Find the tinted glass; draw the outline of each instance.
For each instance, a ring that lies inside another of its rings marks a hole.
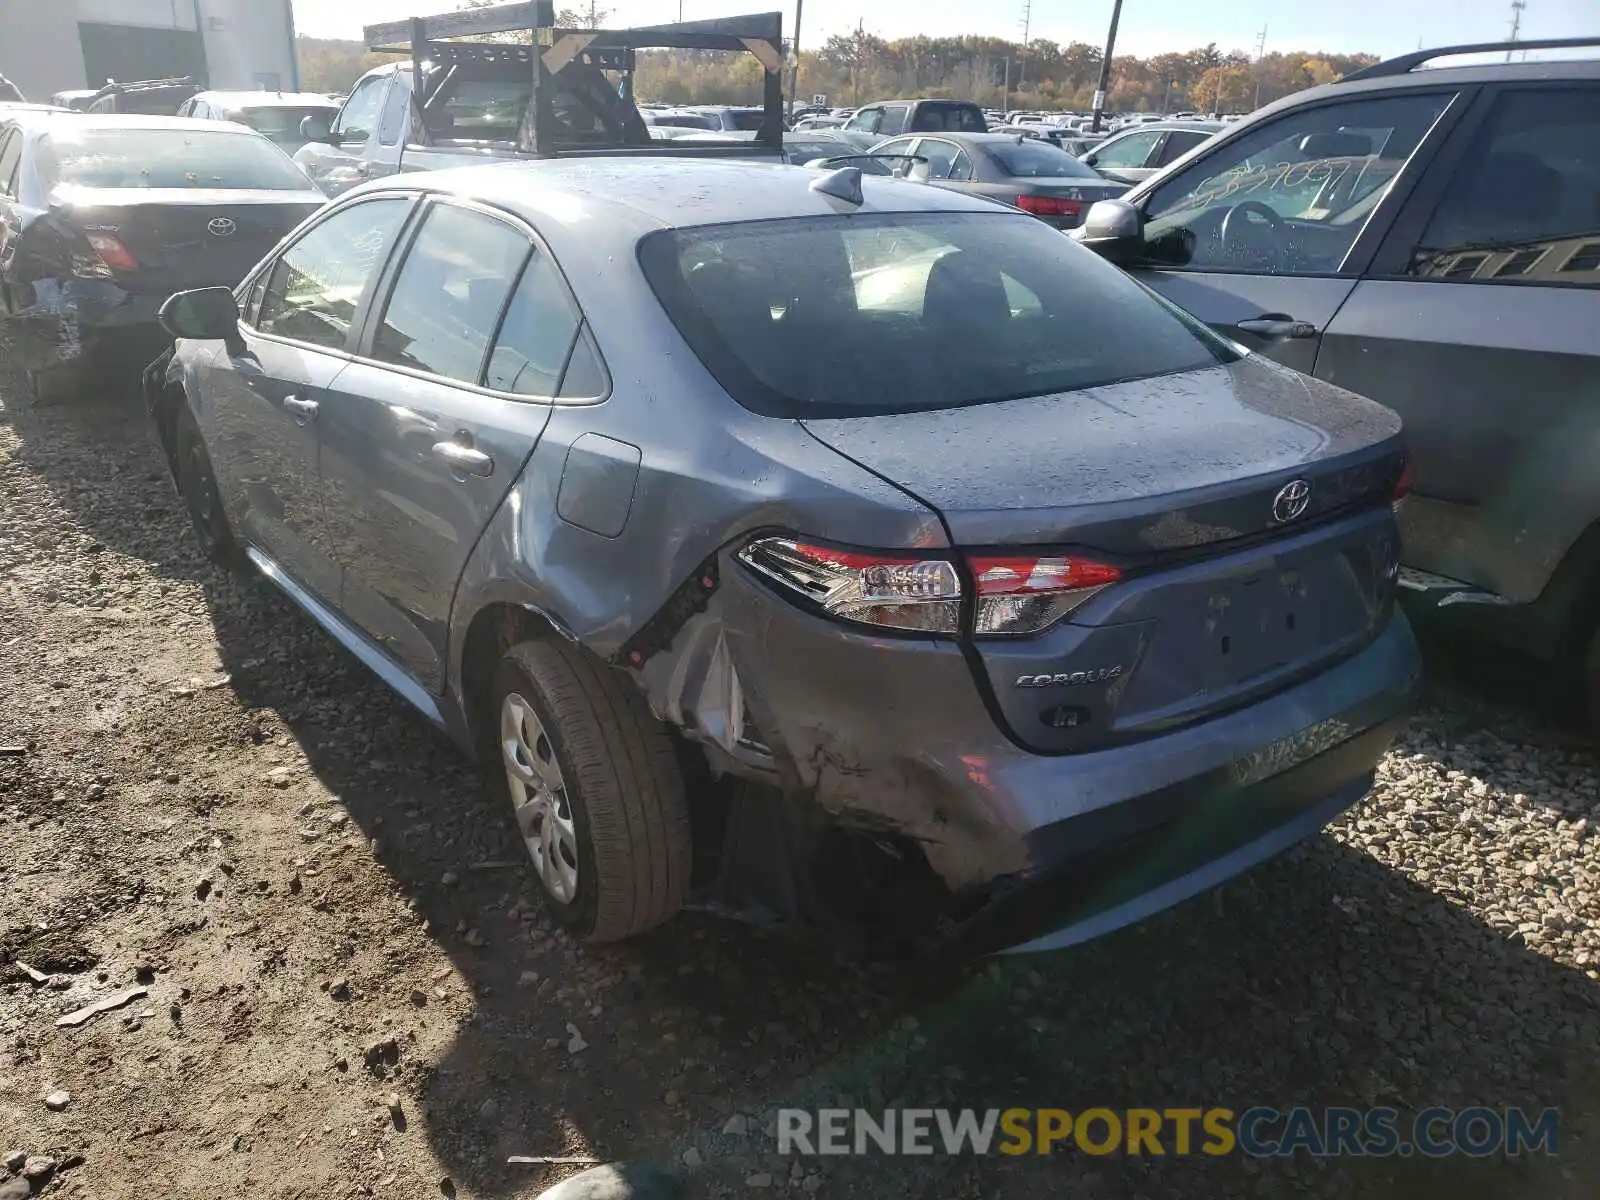
[[[909,110],[909,105],[900,104],[883,106],[881,123],[876,127],[876,131],[885,134],[897,134],[906,130],[906,120]]]
[[[263,332],[327,348],[344,349],[354,315],[364,291],[386,254],[411,204],[403,199],[376,199],[341,209],[313,228],[285,252],[273,268],[270,281],[261,301],[258,328]]]
[[[919,143],[916,152],[917,156],[928,158],[930,178],[944,180],[969,180],[972,174],[969,160],[964,152],[953,143],[937,139],[924,138]]]
[[[1516,92],[1501,97],[1429,223],[1411,260],[1412,275],[1505,283],[1563,283],[1600,287],[1600,94],[1600,86]]]
[[[980,110],[971,104],[947,103],[925,101],[918,104],[914,119],[913,130],[928,131],[979,133],[987,131],[987,124]]]
[[[748,132],[761,130],[764,120],[764,112],[760,109],[745,109],[731,111],[731,126],[734,130]]]
[[[373,358],[470,383],[476,383],[517,272],[521,267],[529,245],[525,235],[506,223],[482,213],[450,205],[435,207],[407,252],[375,338]]]
[[[1176,160],[1207,139],[1211,134],[1202,131],[1174,130],[1169,132],[1160,152],[1158,165],[1164,166]]]
[[[1145,250],[1150,260],[1164,264],[1277,273],[1330,273],[1336,270],[1406,162],[1450,102],[1450,94],[1405,94],[1319,106],[1290,113],[1248,132],[1194,162],[1156,189],[1146,205]]]
[[[283,151],[269,141],[243,132],[198,128],[73,128],[63,123],[40,141],[38,162],[46,177],[53,182],[101,188],[313,190],[314,185]]]
[[[715,122],[708,117],[695,114],[657,114],[651,120],[652,124],[662,127],[667,127],[709,130],[716,128]]]
[[[781,416],[837,416],[958,406],[1069,390],[1212,365],[1233,357],[1225,344],[1091,252],[1032,218],[1002,214],[862,214],[659,232],[641,242],[641,262],[655,293],[691,347],[734,398],[754,411]]]
[[[1071,177],[1098,179],[1096,172],[1069,154],[1045,142],[1027,141],[1020,143],[990,143],[985,147],[1009,177],[1040,178]]]
[[[288,144],[297,147],[305,141],[300,135],[300,124],[305,117],[316,115],[330,120],[334,113],[330,108],[311,106],[297,107],[279,106],[248,107],[240,111],[235,118],[279,144]]]
[[[387,79],[382,75],[361,81],[346,101],[335,124],[333,132],[340,142],[364,142],[369,138],[378,120],[380,104]]]
[[[529,262],[507,311],[485,375],[485,386],[514,394],[547,396],[556,394],[579,323],[579,315],[550,259],[541,253]]]

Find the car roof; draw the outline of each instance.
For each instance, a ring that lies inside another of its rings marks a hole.
[[[863,175],[864,204],[852,207],[811,188],[819,173],[801,167],[736,160],[619,157],[534,160],[453,169],[374,181],[345,194],[349,197],[397,190],[446,193],[496,206],[534,223],[555,248],[557,256],[610,257],[620,238],[626,245],[655,230],[833,215],[842,212],[996,212],[993,202],[918,183]]]
[[[244,91],[215,90],[198,93],[194,98],[239,107],[309,106],[332,107],[337,106],[325,94],[296,92]]]
[[[62,110],[55,116],[57,121],[64,122],[75,128],[204,130],[251,137],[262,136],[247,127],[229,122],[195,118],[138,114],[88,113]]]
[[[1119,137],[1129,133],[1171,130],[1191,130],[1209,132],[1217,132],[1225,128],[1225,123],[1218,121],[1173,121],[1161,120],[1137,123],[1119,130],[1111,137]]]

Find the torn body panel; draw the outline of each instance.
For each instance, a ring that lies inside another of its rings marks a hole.
[[[30,283],[32,302],[18,307],[8,315],[7,324],[14,338],[16,360],[25,370],[40,371],[82,363],[108,331],[124,332],[132,338],[155,328],[155,311],[110,280],[73,278],[37,278]]]

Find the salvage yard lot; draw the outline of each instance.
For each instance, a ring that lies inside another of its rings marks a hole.
[[[133,397],[106,393],[51,408],[31,407],[14,381],[0,380],[0,745],[23,750],[0,758],[0,1146],[55,1160],[45,1193],[108,1200],[131,1197],[534,1196],[560,1174],[505,1162],[509,1155],[575,1155],[683,1163],[699,1197],[777,1194],[865,1197],[1336,1196],[1591,1197],[1600,1171],[1600,855],[1600,777],[1593,754],[1465,682],[1436,683],[1385,766],[1375,795],[1326,835],[1218,892],[1078,951],[933,972],[847,962],[811,940],[696,911],[625,947],[580,951],[546,921],[510,817],[481,798],[472,766],[264,584],[225,578],[202,564]],[[1562,1109],[1558,1157],[1342,1162],[1093,1158],[1069,1149],[1047,1160],[780,1160],[765,1132],[781,1104],[974,1107],[1518,1106]],[[135,986],[146,993],[75,1028],[56,1028],[59,1016]],[[42,1103],[57,1088],[72,1097],[59,1113]]]

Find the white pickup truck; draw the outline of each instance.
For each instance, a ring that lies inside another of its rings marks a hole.
[[[374,52],[404,54],[410,59],[373,69],[358,81],[331,126],[309,117],[300,129],[307,142],[294,157],[328,195],[397,172],[438,169],[512,158],[587,155],[778,157],[783,149],[782,18],[779,12],[623,30],[554,30],[551,0],[537,0],[366,27],[366,44]],[[732,142],[723,137],[654,139],[631,97],[635,53],[640,47],[749,52],[761,62],[765,76],[762,126],[751,141]],[[519,36],[521,40],[462,40]]]

